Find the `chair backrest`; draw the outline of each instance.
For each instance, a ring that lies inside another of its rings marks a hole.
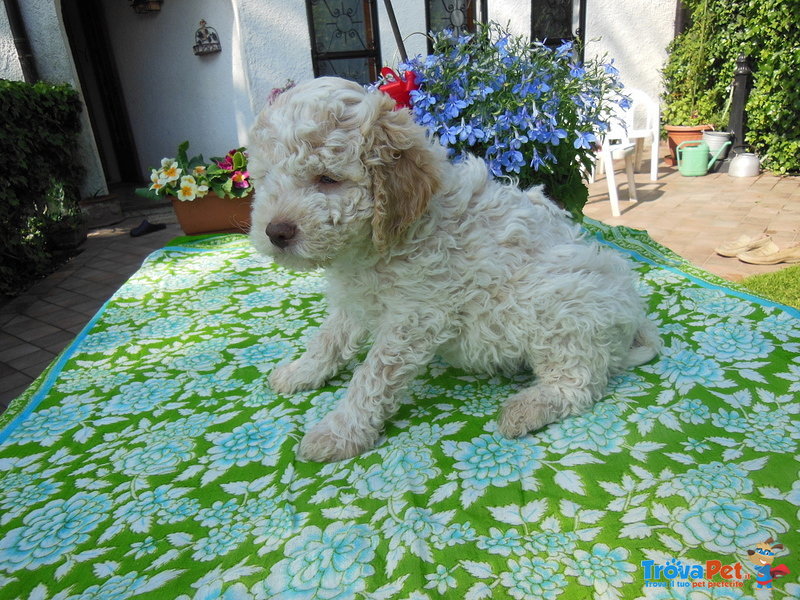
[[[614,140],[624,143],[628,142],[630,126],[629,109],[624,109],[616,104],[606,120],[608,129],[604,135],[604,140]]]
[[[625,111],[622,118],[628,131],[629,137],[644,137],[646,134],[659,136],[660,122],[660,107],[659,102],[643,91],[633,88],[625,88],[624,93],[631,98],[631,106]]]

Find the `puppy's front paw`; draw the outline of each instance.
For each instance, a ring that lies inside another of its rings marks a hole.
[[[272,390],[277,393],[283,395],[289,395],[299,391],[304,391],[314,389],[319,387],[325,382],[320,376],[320,369],[309,368],[309,363],[301,358],[290,363],[279,365],[273,369],[269,377],[269,383]]]
[[[361,428],[359,424],[347,422],[346,416],[333,411],[306,433],[300,444],[298,456],[301,460],[317,462],[334,462],[354,457],[372,448],[377,440],[379,432],[366,428]]]

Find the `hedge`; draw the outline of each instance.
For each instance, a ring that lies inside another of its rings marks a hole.
[[[57,226],[80,227],[79,188],[84,172],[78,158],[81,102],[78,93],[68,85],[32,84],[16,81],[0,80],[0,168],[0,294],[15,296],[24,290],[36,279],[50,272],[57,258],[48,242],[48,234]]]
[[[746,107],[747,131],[745,140],[761,158],[765,167],[779,174],[800,171],[800,35],[797,19],[797,0],[682,0],[691,15],[692,23],[686,31],[675,38],[668,48],[669,56],[663,72],[666,93],[664,99],[664,124],[686,124],[703,121],[726,127],[728,119],[729,87],[733,80],[737,56],[742,53],[749,57],[754,70],[752,90]]]

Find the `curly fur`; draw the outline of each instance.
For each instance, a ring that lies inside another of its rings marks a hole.
[[[391,98],[337,78],[320,78],[286,91],[259,116],[250,136],[250,171],[257,185],[250,236],[255,248],[289,269],[326,269],[330,313],[300,359],[277,367],[269,377],[272,388],[283,395],[322,386],[371,340],[366,360],[356,368],[345,396],[331,413],[304,435],[299,455],[306,460],[331,461],[352,457],[375,446],[385,421],[395,413],[401,392],[436,353],[459,367],[483,372],[532,370],[535,376],[531,386],[506,399],[499,417],[499,432],[509,437],[521,436],[564,417],[582,413],[603,395],[610,375],[652,359],[661,347],[656,328],[647,318],[629,263],[620,255],[584,237],[580,229],[536,187],[524,192],[491,179],[483,162],[475,157],[454,166],[406,110],[395,111]],[[266,231],[277,225],[292,230],[287,239],[271,240]]]

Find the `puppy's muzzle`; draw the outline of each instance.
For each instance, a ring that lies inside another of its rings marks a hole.
[[[269,223],[266,228],[266,234],[269,238],[272,244],[277,247],[282,249],[287,247],[295,236],[297,231],[297,227],[290,223],[280,222],[278,223]]]

